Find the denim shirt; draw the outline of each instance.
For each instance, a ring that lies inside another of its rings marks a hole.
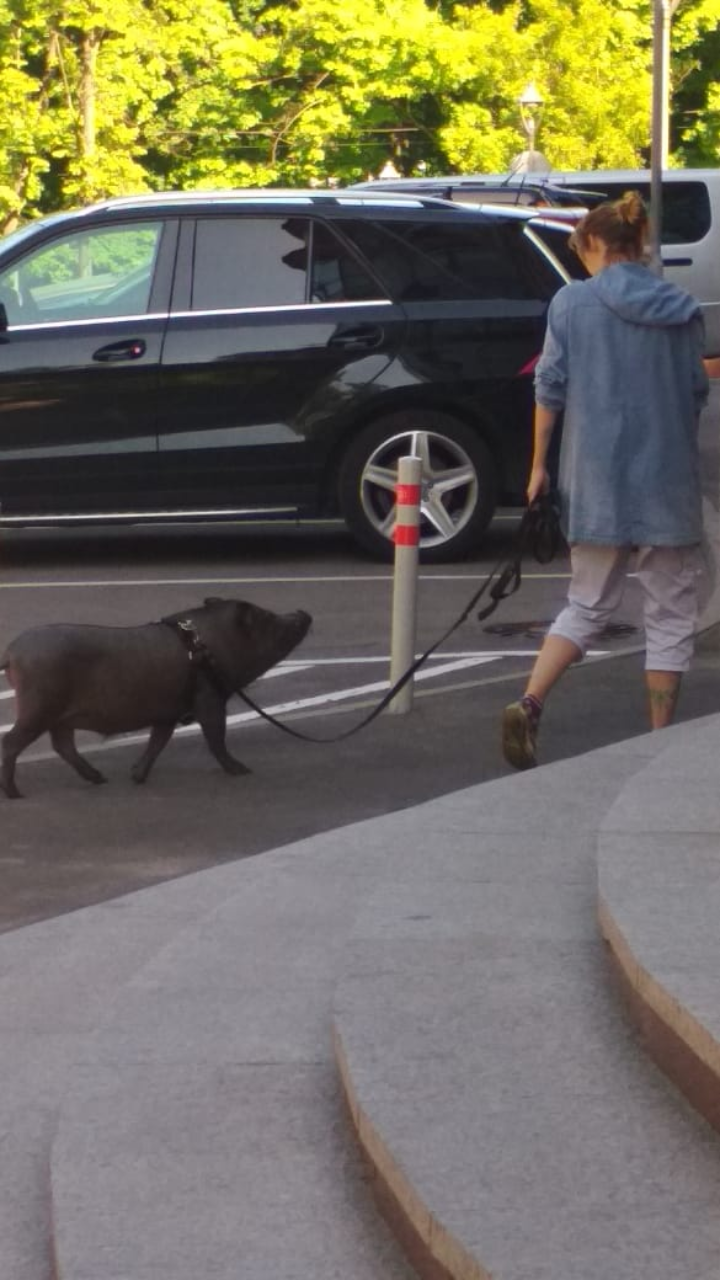
[[[564,414],[560,459],[559,484],[563,526],[568,541],[622,546],[691,545],[701,541],[702,515],[698,438],[698,415],[708,396],[708,382],[702,361],[703,323],[698,301],[671,283],[658,279],[643,264],[624,262],[611,265],[589,280],[564,286],[550,304],[544,348],[535,373],[536,402]]]

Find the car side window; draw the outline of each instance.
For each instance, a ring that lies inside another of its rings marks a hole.
[[[697,243],[707,235],[712,226],[712,213],[709,193],[705,183],[698,181],[666,181],[662,187],[662,243],[666,245]],[[601,193],[598,185],[595,189],[601,194],[603,199],[614,200],[621,199],[628,189],[636,190],[649,207],[652,188],[649,183],[603,183]]]
[[[196,224],[192,302],[192,310],[225,310],[302,304],[306,301],[307,279],[307,248],[309,233],[309,219],[302,218],[242,217],[200,218]]]
[[[526,268],[525,253],[513,228],[501,227],[492,222],[459,219],[455,221],[392,221],[354,224],[353,237],[383,279],[387,282],[396,301],[483,299],[535,299],[536,285]]]
[[[9,325],[86,320],[143,314],[147,311],[162,229],[161,221],[85,229],[57,238],[33,250],[0,274],[0,302],[4,303]]]
[[[312,268],[310,294],[310,301],[314,303],[373,300],[387,296],[385,291],[369,274],[352,251],[342,243],[327,224],[314,221],[312,240]]]

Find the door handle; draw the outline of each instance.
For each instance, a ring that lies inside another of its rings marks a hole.
[[[124,340],[108,345],[97,350],[92,357],[94,361],[103,363],[120,362],[137,359],[144,355],[146,350],[146,343],[140,339]]]
[[[384,339],[384,329],[380,326],[367,324],[340,329],[329,339],[328,346],[349,349],[371,350],[381,345]]]

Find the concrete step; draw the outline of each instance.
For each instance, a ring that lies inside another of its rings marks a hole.
[[[392,1219],[410,1242],[417,1264],[463,1280],[593,1280],[610,1275],[642,1280],[706,1280],[720,1273],[720,1147],[712,1132],[648,1059],[624,1011],[597,924],[596,844],[607,810],[617,817],[628,787],[639,788],[635,832],[642,831],[643,811],[656,794],[643,786],[651,769],[671,801],[678,794],[677,761],[700,734],[720,747],[720,719],[713,718],[447,797],[411,814],[398,814],[376,827],[383,844],[377,884],[358,917],[335,996],[336,1054],[360,1141],[374,1165]],[[671,829],[689,829],[691,796]]]

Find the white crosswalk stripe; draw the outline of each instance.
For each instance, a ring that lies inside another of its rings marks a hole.
[[[415,672],[414,681],[423,682],[512,658],[533,660],[536,655],[537,649],[478,651],[431,655],[427,664]],[[340,702],[386,694],[390,681],[386,678],[344,688],[335,688],[316,694],[276,703],[262,709],[275,716],[331,706]],[[300,661],[291,660],[279,664],[268,672],[261,679],[295,676],[324,667],[336,669],[373,665],[389,666],[389,656],[381,655],[370,657],[319,658]],[[103,750],[145,740],[145,731],[139,734],[133,734],[102,742],[96,749]],[[250,710],[227,715],[227,725],[231,726],[259,720],[258,714]],[[191,735],[201,731],[195,724],[176,728],[176,734]],[[14,695],[12,689],[0,691],[0,699],[11,699]],[[605,651],[591,651],[588,656],[601,656]],[[10,728],[11,722],[0,725],[0,732]],[[262,705],[262,698],[253,699]]]

